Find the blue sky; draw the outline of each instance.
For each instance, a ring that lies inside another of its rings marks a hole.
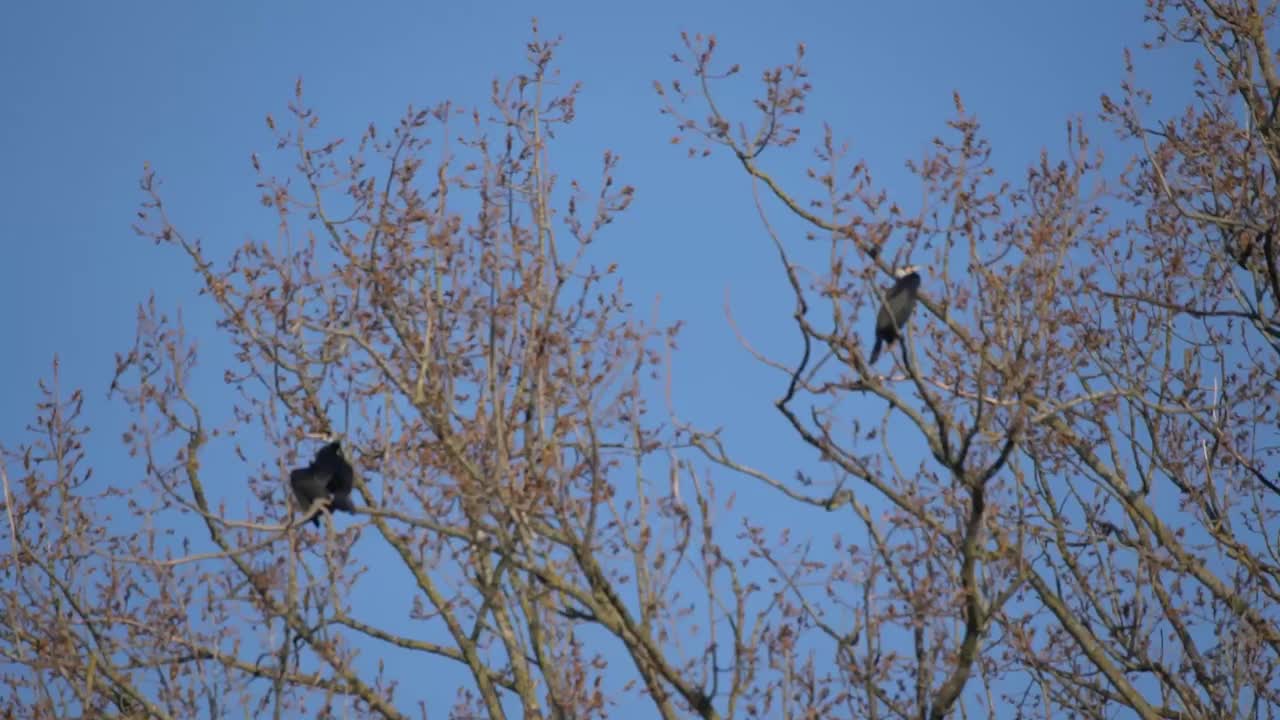
[[[663,317],[688,321],[680,364],[708,396],[756,408],[757,397],[732,389],[752,383],[759,371],[737,351],[723,317],[724,292],[732,292],[739,317],[765,337],[786,329],[782,281],[752,208],[747,180],[728,158],[692,163],[669,144],[670,122],[659,115],[651,81],[678,76],[669,58],[681,30],[715,32],[725,58],[743,63],[748,81],[766,64],[787,61],[797,40],[807,42],[815,92],[809,116],[829,121],[889,186],[919,196],[901,166],[941,129],[956,88],[996,140],[996,161],[1014,170],[1044,147],[1059,148],[1064,122],[1072,113],[1095,114],[1099,92],[1114,89],[1121,75],[1121,48],[1145,38],[1140,4],[1099,1],[1071,3],[995,2],[976,12],[951,3],[813,3],[796,11],[762,3],[369,3],[21,3],[10,8],[0,30],[0,76],[7,99],[0,111],[0,239],[5,251],[0,276],[8,333],[19,339],[6,354],[0,432],[10,440],[26,421],[38,377],[47,373],[53,352],[60,352],[67,382],[86,387],[95,402],[109,380],[111,355],[131,338],[135,305],[151,291],[193,313],[208,308],[191,297],[192,280],[173,253],[158,252],[130,232],[142,164],[150,161],[167,182],[166,195],[182,227],[214,246],[236,243],[271,223],[258,206],[248,156],[271,148],[262,117],[282,110],[299,75],[331,134],[355,135],[369,120],[391,123],[408,104],[428,105],[448,97],[467,106],[485,102],[491,78],[519,70],[530,17],[536,10],[546,32],[566,35],[560,59],[566,78],[584,82],[577,125],[555,158],[562,173],[591,178],[606,147],[623,154],[620,178],[639,189],[634,210],[608,236],[639,307],[661,294]],[[706,363],[733,366],[734,372],[701,373]]]
[[[557,147],[556,169],[561,175],[594,178],[605,148],[623,155],[619,180],[638,187],[634,209],[606,235],[638,308],[645,312],[660,296],[662,318],[687,322],[675,368],[678,403],[688,417],[715,425],[727,418],[756,417],[759,429],[737,424],[729,431],[749,442],[754,433],[782,433],[781,420],[763,408],[777,393],[777,381],[737,346],[722,309],[728,291],[736,317],[753,342],[790,349],[789,297],[751,202],[749,182],[730,158],[689,162],[680,147],[668,145],[672,123],[660,115],[651,82],[682,76],[669,59],[682,30],[717,33],[723,58],[744,64],[739,90],[749,94],[762,66],[790,60],[796,41],[805,41],[815,92],[808,104],[810,121],[827,120],[884,183],[910,201],[920,193],[902,166],[942,130],[956,89],[995,140],[995,161],[1016,179],[1041,148],[1062,148],[1064,122],[1075,112],[1093,118],[1100,92],[1116,88],[1122,72],[1121,51],[1148,37],[1139,2],[1030,3],[1006,0],[971,10],[954,3],[813,3],[796,10],[758,2],[658,3],[301,3],[21,3],[0,24],[0,76],[8,100],[0,106],[0,240],[4,248],[0,287],[8,332],[18,340],[6,353],[0,435],[11,443],[28,420],[37,378],[47,374],[54,352],[61,356],[65,383],[87,389],[91,424],[113,435],[125,418],[104,399],[113,353],[128,347],[138,303],[154,290],[165,307],[182,307],[191,321],[211,318],[182,259],[135,237],[130,228],[140,196],[136,184],[144,162],[152,163],[166,182],[165,196],[180,226],[216,250],[269,234],[273,219],[258,205],[249,153],[271,154],[263,116],[282,113],[299,76],[328,133],[354,137],[371,121],[392,124],[409,104],[425,107],[447,98],[464,105],[484,105],[492,78],[521,70],[531,14],[536,11],[546,33],[566,36],[559,60],[566,79],[584,82],[576,126]],[[804,144],[789,156],[794,183],[808,154]],[[1150,56],[1139,56],[1145,80],[1154,80]],[[218,344],[210,337],[202,346],[209,364]]]
[[[878,180],[910,202],[921,194],[902,166],[943,129],[957,89],[994,142],[997,165],[1015,182],[1043,148],[1061,149],[1066,119],[1082,113],[1105,148],[1112,136],[1094,121],[1101,92],[1114,92],[1123,74],[1122,51],[1149,37],[1140,2],[839,2],[795,4],[748,2],[657,2],[643,3],[432,3],[240,2],[16,3],[0,24],[0,158],[0,291],[9,338],[0,393],[0,442],[18,443],[54,353],[63,359],[63,385],[84,387],[101,471],[124,456],[117,443],[126,420],[118,402],[106,399],[115,353],[129,348],[137,304],[154,290],[163,306],[182,309],[197,328],[213,317],[183,259],[134,236],[130,227],[140,196],[136,184],[145,161],[159,170],[174,221],[215,249],[237,246],[247,235],[270,236],[273,217],[259,205],[249,155],[272,152],[264,115],[282,115],[299,75],[328,135],[356,136],[371,121],[390,126],[410,103],[422,108],[448,98],[467,107],[486,103],[492,78],[520,71],[531,15],[539,16],[544,33],[565,35],[559,62],[566,81],[583,81],[576,125],[561,137],[551,162],[563,177],[596,178],[604,149],[622,154],[618,180],[638,188],[634,207],[604,235],[602,253],[618,261],[631,299],[643,317],[661,297],[661,318],[686,322],[674,368],[677,409],[704,425],[725,425],[728,439],[757,453],[746,461],[784,474],[807,459],[770,406],[784,382],[741,350],[723,314],[726,291],[733,299],[735,319],[756,345],[789,356],[795,345],[787,287],[752,206],[749,182],[728,156],[689,162],[682,147],[670,145],[672,122],[659,114],[652,82],[684,76],[669,60],[682,31],[716,33],[722,59],[744,64],[740,102],[764,66],[791,60],[796,41],[806,42],[814,94],[808,104],[810,121],[825,120],[867,160]],[[217,393],[224,360],[216,335],[200,336],[209,393]],[[810,140],[774,164],[798,183]],[[1138,55],[1141,77],[1155,86],[1165,74],[1151,57]]]

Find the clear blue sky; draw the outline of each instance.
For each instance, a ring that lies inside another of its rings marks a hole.
[[[218,249],[269,232],[271,217],[259,207],[248,156],[272,149],[262,118],[269,112],[281,113],[299,75],[330,133],[354,136],[370,121],[391,124],[409,103],[424,106],[448,98],[468,106],[485,103],[491,78],[519,71],[533,5],[520,3],[132,2],[13,4],[0,25],[0,74],[5,100],[0,106],[0,244],[0,290],[8,342],[0,408],[0,436],[11,443],[28,419],[37,377],[47,374],[53,352],[61,354],[66,382],[90,391],[90,418],[109,431],[122,419],[103,403],[113,353],[128,347],[137,303],[154,289],[165,304],[181,304],[190,316],[207,316],[208,304],[192,298],[193,280],[181,259],[134,237],[130,229],[143,162],[151,162],[167,182],[166,196],[181,227]],[[1094,116],[1100,91],[1114,90],[1122,73],[1121,50],[1146,38],[1140,2],[1031,3],[1005,0],[966,10],[956,3],[814,2],[797,9],[757,2],[546,3],[536,6],[544,31],[566,36],[560,59],[566,78],[585,82],[576,126],[556,151],[558,172],[594,178],[604,148],[623,154],[620,179],[639,188],[633,211],[606,236],[639,309],[661,296],[663,318],[687,321],[676,377],[682,411],[707,422],[754,415],[776,392],[772,377],[739,351],[723,317],[725,291],[733,293],[736,315],[755,341],[788,332],[786,289],[750,202],[749,183],[727,158],[692,163],[668,143],[672,124],[658,113],[651,82],[679,76],[669,59],[681,30],[715,32],[726,60],[740,61],[752,81],[763,65],[789,60],[796,41],[806,41],[815,94],[809,104],[811,118],[828,120],[882,180],[914,200],[919,192],[901,168],[942,128],[957,89],[994,139],[997,162],[1015,172],[1044,147],[1060,149],[1064,122],[1073,112]],[[763,427],[781,429],[766,411]],[[1140,56],[1150,82],[1152,60]]]
[[[0,27],[0,158],[0,286],[7,334],[0,437],[12,440],[29,415],[36,377],[47,373],[51,355],[61,353],[68,382],[87,387],[94,412],[110,378],[112,353],[128,346],[136,303],[154,288],[162,300],[198,313],[207,305],[191,297],[192,280],[179,259],[132,236],[141,165],[149,160],[167,181],[166,194],[182,227],[218,248],[269,228],[270,217],[258,207],[248,155],[271,150],[262,117],[282,110],[299,75],[330,133],[354,135],[370,120],[390,124],[408,104],[427,105],[449,97],[468,106],[485,102],[491,78],[519,70],[533,5],[521,3],[126,2],[11,4]],[[750,204],[749,184],[730,160],[691,162],[667,143],[671,123],[659,115],[651,81],[677,76],[669,58],[681,30],[716,32],[725,58],[742,62],[751,80],[763,64],[788,60],[796,41],[806,41],[816,93],[809,105],[813,118],[829,120],[886,183],[898,180],[907,199],[919,196],[901,169],[942,126],[956,88],[995,138],[998,163],[1018,168],[1043,147],[1061,148],[1063,121],[1075,111],[1094,115],[1100,91],[1114,89],[1121,74],[1121,48],[1146,38],[1139,2],[1030,3],[1008,0],[967,10],[954,3],[812,2],[797,10],[756,2],[662,3],[547,3],[536,6],[545,32],[565,34],[561,63],[567,77],[585,82],[577,126],[559,147],[559,171],[593,178],[601,150],[611,148],[624,156],[620,179],[639,188],[634,210],[606,236],[620,259],[633,300],[642,307],[661,294],[663,317],[687,320],[678,380],[735,416],[761,399],[738,389],[764,377],[736,348],[722,316],[723,295],[728,288],[749,331],[786,331],[782,281]],[[683,395],[692,412],[703,400]],[[734,372],[702,372],[728,364]]]
[[[1062,149],[1066,119],[1082,112],[1105,147],[1112,137],[1094,121],[1100,92],[1115,92],[1123,73],[1122,51],[1149,37],[1140,2],[829,2],[825,3],[655,2],[451,3],[228,2],[12,3],[0,23],[0,244],[0,299],[8,338],[0,396],[0,441],[15,446],[31,414],[37,379],[47,375],[53,353],[62,355],[65,385],[86,388],[88,420],[109,474],[125,419],[117,402],[106,399],[115,354],[131,345],[137,303],[154,290],[165,307],[180,307],[196,322],[210,318],[210,304],[194,295],[195,281],[183,259],[134,236],[130,227],[138,201],[137,181],[145,161],[158,168],[175,222],[213,248],[229,248],[250,235],[269,237],[273,218],[259,206],[248,157],[273,150],[263,116],[281,114],[299,75],[329,134],[353,137],[370,121],[389,126],[409,104],[427,106],[448,98],[467,106],[485,104],[492,78],[520,71],[530,15],[537,14],[545,33],[566,36],[559,62],[566,79],[584,82],[575,127],[560,139],[553,162],[563,177],[595,178],[605,148],[622,155],[619,180],[637,187],[634,209],[609,228],[602,253],[618,259],[631,299],[644,316],[660,295],[662,319],[687,321],[675,365],[677,405],[682,414],[706,425],[727,425],[728,437],[753,452],[744,459],[782,473],[806,461],[770,406],[783,383],[740,350],[722,312],[726,289],[732,294],[736,319],[757,345],[791,357],[795,340],[786,285],[752,206],[749,183],[731,158],[686,161],[652,90],[652,81],[683,77],[669,60],[682,30],[716,33],[723,59],[744,64],[744,94],[763,66],[790,60],[796,41],[805,41],[815,93],[808,105],[811,120],[826,120],[867,159],[877,178],[911,202],[920,194],[902,166],[942,130],[956,89],[994,141],[997,162],[1015,182],[1042,148]],[[220,383],[218,337],[200,338],[208,378]],[[1160,85],[1153,58],[1138,55],[1143,80]],[[805,141],[785,169],[809,158]]]

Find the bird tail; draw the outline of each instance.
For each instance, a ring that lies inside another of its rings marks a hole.
[[[877,336],[868,363],[870,364],[874,364],[878,358],[881,351],[882,343],[882,339]]]

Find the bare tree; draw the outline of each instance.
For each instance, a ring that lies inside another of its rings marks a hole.
[[[795,347],[748,349],[778,372],[777,410],[830,476],[773,477],[748,450],[653,409],[677,331],[640,322],[599,242],[635,192],[615,180],[620,158],[606,151],[596,183],[560,182],[552,151],[574,117],[577,85],[564,85],[552,63],[557,43],[533,34],[526,72],[494,84],[488,109],[411,108],[391,132],[371,125],[352,146],[325,136],[299,85],[286,122],[267,118],[281,154],[252,160],[279,231],[221,256],[180,229],[148,167],[138,233],[188,260],[235,356],[223,375],[230,414],[221,419],[188,327],[153,299],[139,306],[136,340],[117,359],[112,392],[133,414],[123,443],[138,459],[139,482],[103,481],[86,460],[82,392],[62,388],[56,361],[26,442],[3,449],[4,552],[0,558],[0,682],[10,699],[4,718],[449,717],[1088,717],[1199,718],[1280,716],[1280,479],[1276,464],[1280,344],[1277,230],[1276,7],[1247,1],[1150,1],[1155,50],[1170,43],[1199,49],[1192,105],[1170,120],[1155,119],[1132,64],[1120,94],[1103,98],[1102,117],[1135,150],[1132,162],[1113,172],[1079,120],[1070,122],[1062,151],[1042,154],[1019,178],[1000,178],[978,120],[961,104],[927,153],[909,163],[924,193],[893,197],[824,125],[812,167],[797,185],[770,164],[807,138],[805,55],[763,73],[761,95],[741,121],[717,90],[740,70],[719,64],[714,37],[686,36],[678,59],[688,76],[657,88],[692,156],[731,156],[752,179],[758,211],[794,300]],[[356,468],[355,517],[293,506],[286,477],[324,442],[336,437]],[[767,517],[734,518],[706,465],[758,480],[797,516],[849,518],[830,542]],[[903,336],[873,367],[867,360],[874,319],[894,269],[923,264],[920,303]],[[393,617],[357,600],[393,596],[405,610]]]
[[[140,308],[136,342],[118,361],[113,389],[137,417],[124,440],[146,468],[142,485],[91,496],[75,421],[80,398],[49,386],[37,426],[42,438],[8,454],[22,469],[5,483],[10,532],[4,596],[6,684],[28,717],[408,717],[449,711],[453,717],[604,717],[641,697],[654,715],[719,717],[711,697],[730,703],[749,684],[750,630],[745,586],[719,551],[712,521],[719,506],[706,482],[677,461],[671,435],[646,405],[674,329],[646,326],[630,310],[614,267],[592,264],[593,244],[631,201],[633,189],[614,180],[619,158],[606,151],[595,187],[559,182],[551,167],[552,140],[573,120],[576,85],[560,86],[551,60],[558,41],[538,39],[536,29],[525,72],[494,86],[488,111],[442,106],[409,112],[390,133],[371,125],[347,157],[341,140],[325,139],[299,85],[286,122],[267,121],[293,170],[277,178],[256,155],[263,204],[279,214],[278,237],[244,244],[223,260],[177,227],[148,168],[137,232],[185,254],[220,313],[218,328],[236,352],[224,382],[234,396],[234,416],[219,427],[198,399],[196,346],[182,324],[151,302]],[[314,450],[304,440],[339,437],[357,469],[357,520],[327,518],[317,533],[289,500],[287,469]],[[231,479],[207,471],[256,435],[280,456],[250,459],[249,493],[227,493]],[[403,618],[372,616],[353,600],[362,593],[397,594],[411,610]],[[126,497],[133,523],[108,523],[109,495]]]
[[[949,715],[1115,717],[1121,708],[1141,718],[1275,717],[1280,714],[1280,539],[1277,528],[1277,366],[1276,155],[1277,56],[1267,39],[1277,19],[1274,3],[1149,2],[1159,41],[1198,45],[1208,61],[1197,65],[1196,102],[1175,119],[1150,125],[1141,115],[1149,99],[1130,74],[1121,100],[1103,99],[1104,117],[1140,149],[1124,173],[1108,175],[1080,120],[1070,123],[1061,160],[1045,152],[1020,181],[999,179],[978,122],[956,96],[956,114],[925,156],[908,164],[923,186],[923,202],[891,197],[824,125],[803,190],[768,168],[769,157],[799,144],[809,86],[801,45],[793,62],[764,71],[753,114],[741,121],[721,105],[717,89],[740,71],[717,61],[714,36],[688,36],[677,58],[689,76],[657,88],[693,158],[728,153],[753,180],[760,213],[793,293],[798,346],[787,356],[751,350],[780,372],[778,410],[833,473],[829,481],[770,477],[711,433],[686,428],[705,455],[821,512],[849,513],[861,530],[837,537],[817,561],[775,564],[790,590],[782,612],[828,644],[835,661],[790,657],[790,671],[816,690],[801,698],[776,680],[771,692],[792,702],[786,715],[831,714],[837,697],[849,717],[941,718]],[[867,364],[872,321],[891,270],[909,261],[926,264],[921,306],[892,370]]]

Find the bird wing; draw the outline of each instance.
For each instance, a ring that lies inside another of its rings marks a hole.
[[[354,484],[354,471],[351,465],[344,460],[340,460],[332,475],[329,479],[326,488],[332,495],[331,503],[333,508],[344,511],[354,513],[355,509],[350,499],[350,495]]]
[[[354,472],[352,467],[345,459],[335,455],[325,467],[326,472],[326,489],[332,493],[350,493],[354,483]]]
[[[309,468],[298,468],[291,471],[290,476],[290,484],[296,496],[304,506],[308,505],[315,499],[324,493],[324,482],[317,477]]]

